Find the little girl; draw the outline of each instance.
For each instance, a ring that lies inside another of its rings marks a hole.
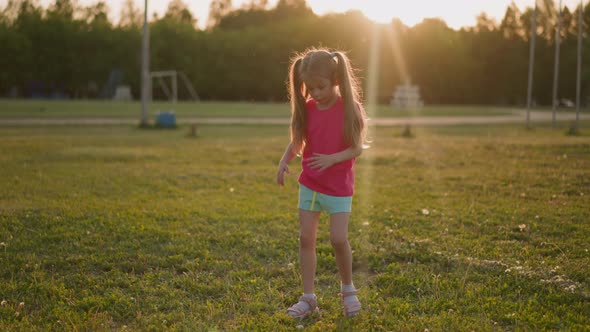
[[[297,302],[286,311],[291,317],[304,318],[318,310],[316,297],[314,293],[314,280],[316,269],[316,254],[315,247],[319,217],[322,210],[330,214],[330,240],[335,252],[336,262],[341,279],[341,299],[346,317],[360,313],[361,307],[352,279],[352,253],[347,237],[354,185],[354,160],[361,154],[366,136],[366,117],[360,102],[360,94],[356,78],[346,55],[340,52],[330,52],[324,49],[312,49],[294,58],[291,64],[289,78],[291,109],[292,113],[290,129],[291,140],[278,166],[277,181],[278,185],[284,185],[284,174],[289,172],[288,164],[296,155],[302,155],[302,172],[299,177],[299,200],[300,242],[299,255],[303,286],[303,294]]]

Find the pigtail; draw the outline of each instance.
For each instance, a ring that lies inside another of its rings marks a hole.
[[[289,74],[289,87],[291,110],[291,116],[290,133],[292,146],[295,153],[300,154],[302,153],[305,143],[304,139],[305,135],[306,121],[306,108],[305,88],[300,73],[301,64],[303,59],[300,55],[297,59],[292,62]]]
[[[361,104],[360,88],[358,82],[348,59],[345,54],[338,52],[334,52],[330,54],[333,54],[337,60],[336,80],[338,84],[344,107],[345,117],[344,136],[347,143],[354,147],[364,147],[366,140],[366,116],[363,108]]]

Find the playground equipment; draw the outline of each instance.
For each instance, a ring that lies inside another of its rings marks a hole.
[[[407,107],[416,108],[424,107],[424,103],[420,95],[420,90],[418,86],[409,84],[405,84],[397,86],[395,91],[392,96],[390,103],[391,107],[404,108],[409,108]]]
[[[132,99],[131,89],[130,86],[126,85],[121,85],[116,87],[115,93],[113,97],[113,100],[122,101],[131,101]]]
[[[100,98],[105,99],[112,99],[116,94],[117,87],[122,84],[123,77],[123,73],[120,69],[115,69],[110,71],[109,77],[100,94]]]

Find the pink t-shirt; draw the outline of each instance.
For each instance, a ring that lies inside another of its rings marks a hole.
[[[344,136],[344,109],[342,99],[338,98],[337,102],[329,108],[324,110],[319,110],[314,99],[309,100],[306,105],[307,118],[306,139],[306,144],[304,148],[302,159],[302,172],[299,178],[299,183],[317,192],[333,196],[352,196],[354,189],[354,158],[334,165],[320,172],[308,166],[308,158],[312,157],[314,153],[327,154],[332,154],[345,150],[350,147],[345,143]]]

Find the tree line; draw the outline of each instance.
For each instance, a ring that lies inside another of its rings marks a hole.
[[[289,60],[294,54],[312,46],[320,46],[347,51],[360,76],[366,81],[371,48],[378,47],[377,96],[380,102],[388,102],[396,86],[408,82],[419,85],[423,99],[429,104],[468,104],[523,105],[526,100],[529,53],[533,8],[520,9],[513,3],[507,7],[503,18],[499,23],[483,14],[478,16],[476,26],[455,30],[439,19],[427,19],[411,28],[395,18],[388,24],[377,24],[358,11],[317,16],[303,0],[281,0],[270,9],[266,0],[253,0],[245,7],[233,8],[230,0],[213,0],[206,28],[198,28],[196,19],[182,0],[172,0],[163,15],[150,17],[150,70],[181,70],[192,83],[202,100],[285,101],[287,95],[285,85]],[[72,0],[56,0],[45,9],[34,0],[10,0],[0,15],[0,96],[37,97],[94,98],[105,97],[105,88],[115,76],[121,84],[129,85],[136,99],[140,94],[141,41],[143,14],[131,0],[125,0],[119,23],[109,19],[108,7],[102,0],[89,7],[80,7]],[[551,105],[558,9],[553,0],[543,0],[538,13],[537,22],[533,97],[538,105]],[[575,100],[578,22],[578,9],[564,7],[562,15],[559,98]],[[584,60],[582,82],[583,101],[589,94],[590,60]],[[583,33],[588,35],[590,23],[590,6],[583,8]],[[590,41],[583,40],[583,54],[590,54]],[[181,89],[179,99],[188,98],[189,94]],[[158,89],[154,89],[155,98],[163,96]]]

